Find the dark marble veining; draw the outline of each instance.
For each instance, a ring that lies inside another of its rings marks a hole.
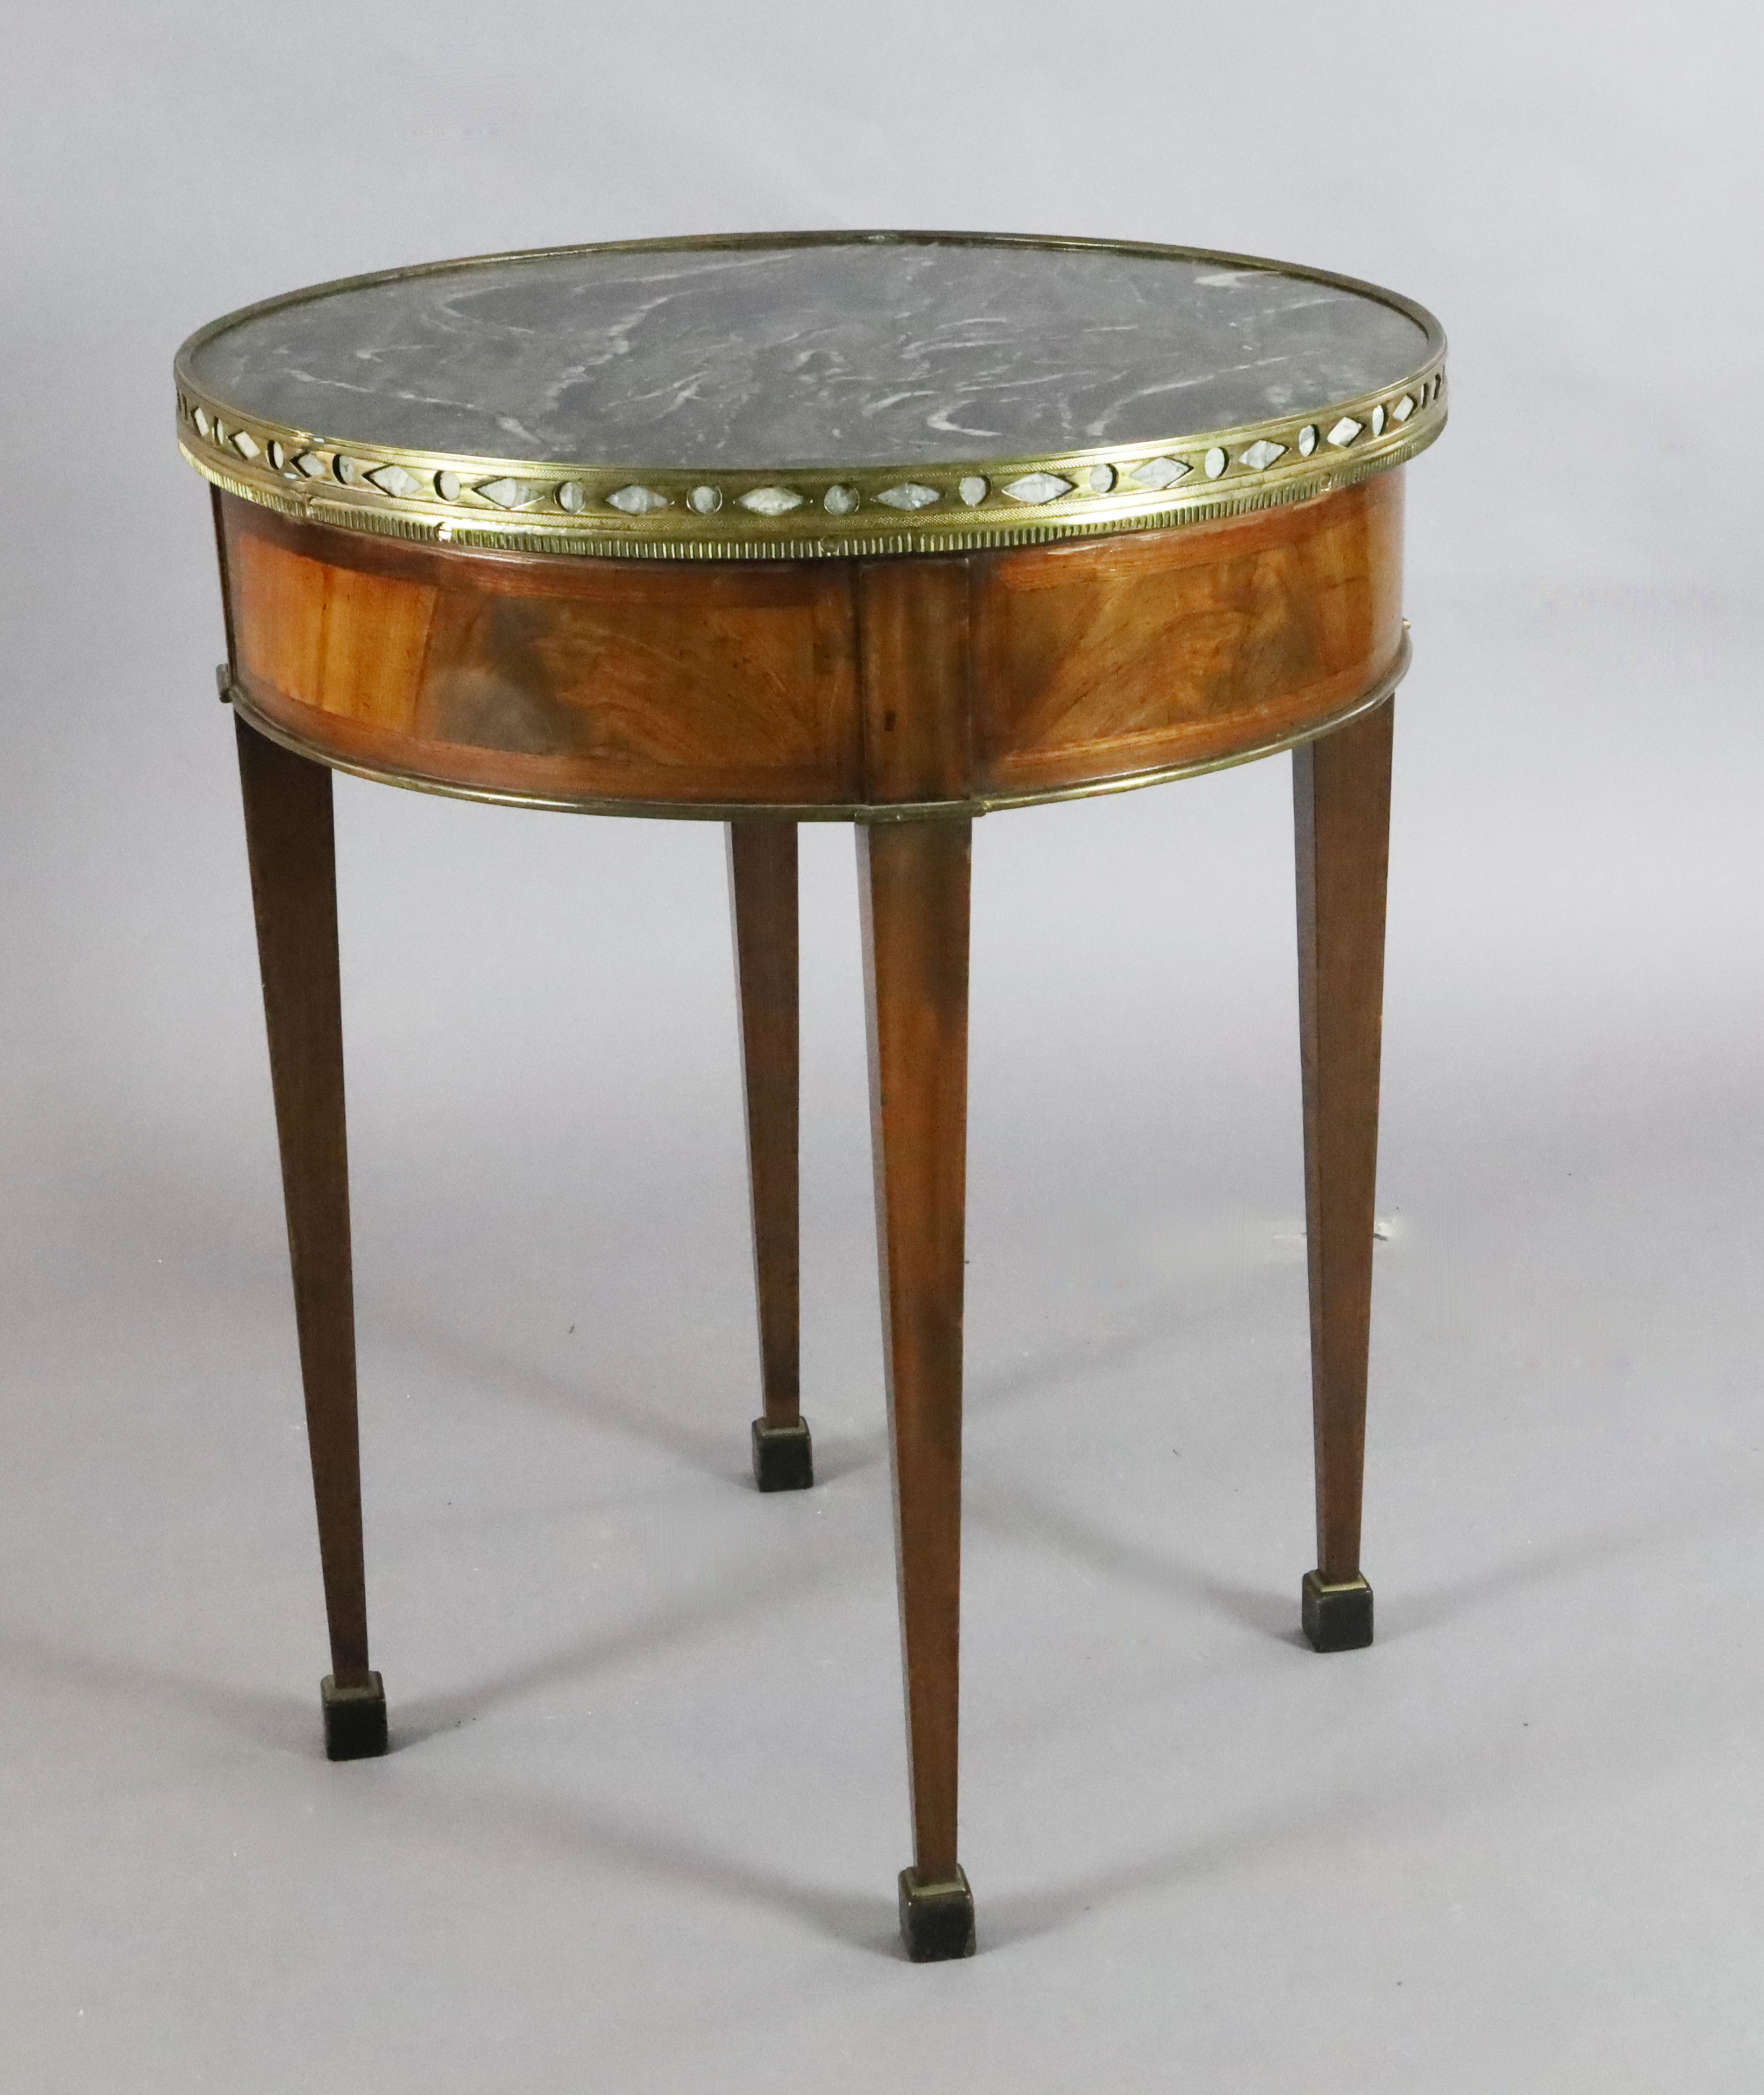
[[[732,470],[802,466],[904,466],[1180,438],[1267,417],[1313,412],[1406,377],[1426,359],[1427,340],[1417,324],[1379,301],[1270,271],[1090,250],[854,241],[832,246],[569,255],[512,260],[338,291],[240,324],[197,352],[191,376],[222,403],[330,438],[480,455]]]

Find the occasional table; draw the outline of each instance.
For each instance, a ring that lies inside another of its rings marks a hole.
[[[1402,466],[1444,425],[1444,336],[1431,315],[1402,297],[1325,272],[1193,249],[1000,236],[842,233],[627,243],[483,258],[366,276],[268,300],[201,329],[176,360],[179,438],[211,486],[228,635],[221,685],[237,727],[333,1666],[321,1691],[328,1752],[339,1760],[385,1751],[387,1705],[367,1640],[330,772],[534,809],[718,820],[728,824],[764,1403],[751,1440],[760,1490],[809,1487],[813,1457],[799,1396],[797,836],[802,821],[853,822],[861,872],[878,1217],[913,1824],[900,1921],[915,1960],[971,1953],[974,1906],[956,1845],[957,1670],[969,865],[973,819],[990,811],[1161,782],[1290,748],[1293,760],[1318,1564],[1302,1581],[1302,1627],[1320,1652],[1370,1643],[1373,1598],[1360,1565],[1392,703],[1409,654],[1400,606]]]

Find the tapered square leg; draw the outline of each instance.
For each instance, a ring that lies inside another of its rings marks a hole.
[[[1315,1571],[1306,1574],[1301,1588],[1301,1622],[1304,1636],[1318,1653],[1328,1653],[1361,1649],[1370,1645],[1374,1640],[1374,1605],[1372,1589],[1362,1576],[1337,1584],[1326,1583]]]
[[[1371,1595],[1360,1573],[1361,1505],[1373,1256],[1393,704],[1389,702],[1294,753],[1302,1067],[1318,1566],[1304,1584],[1304,1631],[1318,1650],[1351,1649],[1372,1639]]]
[[[381,1756],[387,1751],[388,1736],[386,1703],[380,1674],[372,1671],[361,1684],[340,1688],[333,1676],[327,1676],[320,1685],[327,1757],[334,1762]]]
[[[235,722],[282,1173],[298,1343],[333,1680],[344,1684],[325,1701],[328,1751],[333,1738],[358,1742],[355,1751],[384,1751],[384,1701],[369,1666],[363,1544],[331,777],[328,769],[283,749],[239,720]],[[378,1696],[378,1747],[358,1744],[375,1734],[369,1705]]]
[[[813,1481],[811,1442],[799,1409],[799,1034],[798,838],[794,822],[749,817],[728,825],[728,862],[739,1008],[764,1412],[753,1426],[753,1467],[757,1487],[765,1492],[808,1488]]]
[[[915,1962],[945,1961],[973,1956],[977,1945],[973,1899],[965,1872],[958,1867],[952,1880],[939,1883],[922,1881],[917,1870],[903,1871],[898,1881],[900,1934],[910,1959]]]
[[[970,822],[959,819],[881,824],[860,830],[880,1258],[914,1833],[914,1865],[902,1880],[902,1924],[909,1952],[916,1959],[968,1953],[973,1910],[956,1855],[961,1431]]]

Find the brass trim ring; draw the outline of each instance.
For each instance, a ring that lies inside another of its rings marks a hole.
[[[914,242],[1086,250],[1274,272],[1370,299],[1403,313],[1423,332],[1427,352],[1414,370],[1394,385],[1306,413],[1153,442],[990,460],[895,467],[776,466],[732,472],[471,455],[360,443],[342,435],[272,423],[204,390],[192,375],[194,353],[238,323],[342,290],[526,259],[500,255],[377,272],[284,294],[220,318],[189,338],[175,359],[179,447],[199,474],[227,491],[288,516],[363,532],[468,548],[653,559],[795,559],[965,551],[1203,522],[1317,496],[1398,466],[1432,443],[1445,426],[1445,338],[1435,316],[1409,299],[1354,278],[1235,254],[1155,244],[999,235],[883,232],[725,236],[533,250],[532,255]]]

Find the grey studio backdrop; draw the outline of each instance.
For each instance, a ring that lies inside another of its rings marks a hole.
[[[1754,2089],[1764,2071],[1764,751],[1757,700],[1756,11],[1712,5],[64,5],[12,11],[0,78],[5,216],[4,758],[0,758],[0,2084],[21,2094],[358,2089]],[[1283,760],[1117,799],[988,817],[976,831],[963,1852],[980,1901],[982,1954],[916,1969],[899,1956],[892,1874],[908,1857],[852,838],[804,832],[805,1404],[824,1480],[812,1494],[763,1500],[743,1482],[757,1403],[722,836],[715,827],[542,817],[338,786],[365,1457],[377,1660],[389,1688],[397,1751],[329,1766],[320,1757],[317,1677],[325,1669],[311,1506],[206,492],[176,453],[170,357],[188,329],[228,307],[324,276],[507,246],[738,228],[983,226],[1188,241],[1291,257],[1392,284],[1440,312],[1453,337],[1454,420],[1409,473],[1413,669],[1400,699],[1365,1564],[1379,1595],[1374,1650],[1319,1660],[1295,1640],[1297,1580],[1312,1559],[1288,764]]]

